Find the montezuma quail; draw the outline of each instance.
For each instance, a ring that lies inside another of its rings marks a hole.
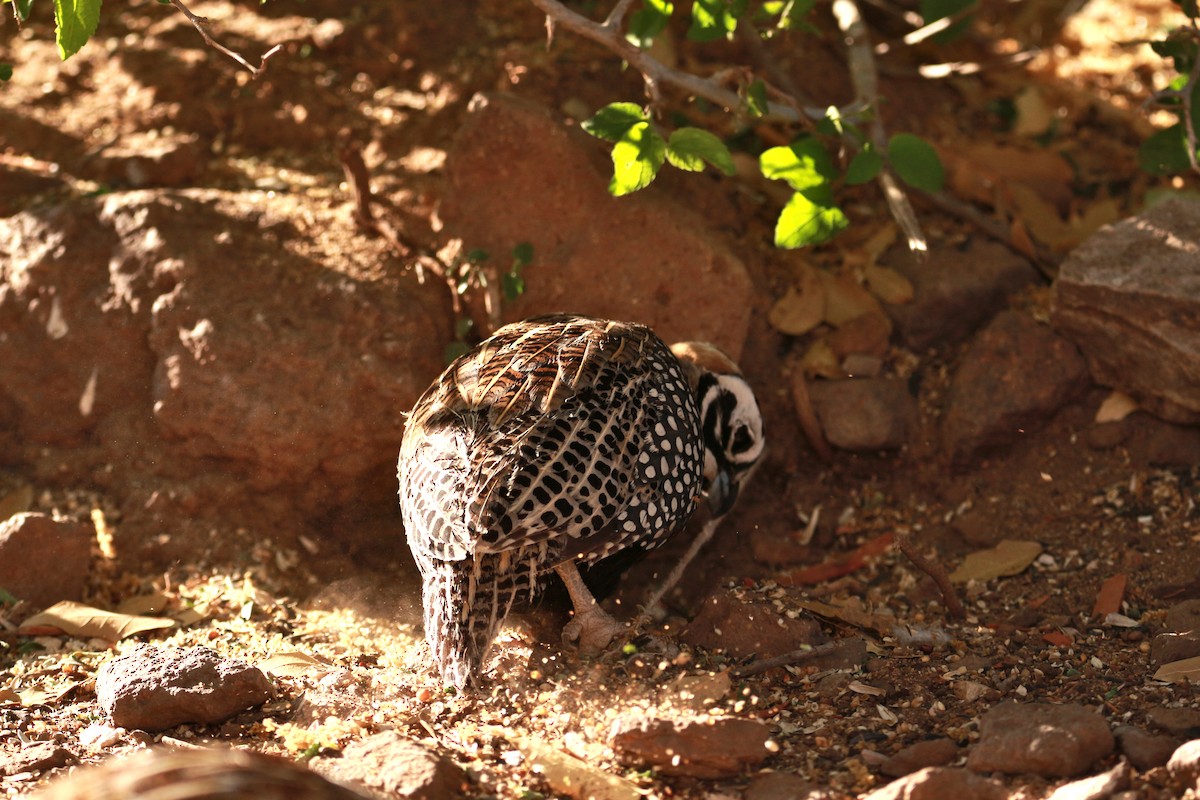
[[[594,601],[576,570],[627,548],[653,549],[685,524],[699,497],[705,496],[715,518],[727,512],[763,450],[762,421],[754,395],[734,364],[710,344],[686,343],[669,348],[644,325],[557,314],[508,325],[451,364],[415,406],[405,429],[398,467],[401,507],[409,545],[422,574],[425,632],[443,680],[460,687],[474,679],[503,620],[517,597],[533,597],[554,571],[565,582],[576,613],[563,635],[586,652],[600,652],[622,628]]]

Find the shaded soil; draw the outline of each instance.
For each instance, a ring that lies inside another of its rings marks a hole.
[[[761,184],[705,176],[663,176],[664,191],[702,211],[748,265],[757,296],[741,363],[762,397],[771,449],[739,506],[668,603],[667,633],[678,632],[710,596],[771,608],[784,619],[805,617],[812,600],[863,606],[871,619],[821,618],[825,636],[868,636],[870,656],[851,672],[788,667],[736,680],[706,708],[767,722],[779,750],[762,766],[799,775],[844,797],[857,796],[889,780],[878,769],[884,757],[937,734],[966,747],[978,738],[978,716],[1002,699],[1081,703],[1110,721],[1155,732],[1154,709],[1196,706],[1195,685],[1155,682],[1149,647],[1171,606],[1200,596],[1200,471],[1181,430],[1141,413],[1103,426],[1092,421],[1106,390],[1097,388],[988,456],[951,471],[940,456],[938,418],[964,343],[939,341],[923,353],[890,347],[888,369],[916,384],[922,417],[906,448],[892,456],[838,453],[830,464],[817,458],[796,420],[790,382],[805,344],[771,329],[764,312],[793,280],[792,258],[769,247],[774,211]],[[143,185],[120,147],[169,140],[175,161],[150,166],[150,184],[275,193],[347,223],[353,207],[338,153],[361,148],[376,191],[409,242],[437,250],[443,159],[475,91],[512,92],[574,119],[613,100],[640,98],[640,84],[602,51],[562,33],[548,52],[539,14],[520,3],[385,4],[275,3],[259,7],[196,3],[226,44],[249,57],[284,44],[257,81],[202,43],[193,28],[167,5],[108,14],[94,43],[61,66],[44,23],[14,33],[6,17],[2,57],[17,67],[0,100],[0,212]],[[430,744],[475,775],[478,797],[554,797],[557,791],[519,755],[534,740],[552,741],[602,772],[625,777],[655,797],[739,796],[753,775],[717,780],[671,775],[620,761],[609,742],[613,723],[634,716],[683,714],[671,685],[678,676],[723,672],[753,659],[683,643],[681,654],[622,653],[588,663],[555,646],[566,609],[552,597],[524,615],[503,635],[491,682],[477,697],[447,696],[429,674],[421,644],[417,579],[395,519],[345,514],[330,524],[315,556],[293,535],[285,558],[248,511],[230,507],[212,537],[176,538],[167,570],[142,548],[94,559],[88,600],[104,608],[153,593],[166,613],[195,609],[199,618],[170,636],[139,637],[184,646],[202,644],[253,662],[291,650],[319,656],[336,665],[277,676],[279,699],[217,727],[175,729],[167,735],[190,742],[222,741],[295,757],[336,752],[366,734],[390,727]],[[991,36],[917,54],[932,60],[978,60],[990,66],[977,76],[938,83],[917,79],[911,63],[887,62],[884,90],[890,127],[918,132],[970,161],[978,143],[1013,144],[1005,112],[1026,87],[1038,86],[1057,120],[1045,137],[1075,163],[1081,196],[1047,201],[1078,218],[1102,194],[1122,216],[1137,210],[1151,181],[1133,167],[1137,144],[1149,129],[1135,107],[1162,82],[1152,57],[1110,47],[1111,4],[1095,2],[1065,33],[1039,19],[1015,21],[988,11]],[[21,703],[0,699],[0,748],[11,753],[27,738],[56,740],[90,763],[155,738],[135,731],[100,736],[94,670],[131,644],[14,635],[0,638],[0,676],[22,689]],[[894,534],[909,534],[932,559],[952,570],[967,553],[1010,539],[1039,541],[1044,554],[1019,574],[966,587],[967,619],[951,622],[934,583],[891,547],[858,568],[809,585],[795,580],[796,571]],[[419,260],[347,224],[307,225],[293,247],[349,277],[388,290],[406,285]],[[121,525],[115,502],[84,472],[8,457],[0,498],[32,485],[31,509]],[[851,92],[837,36],[808,39],[803,53],[774,53],[774,66],[798,77],[814,106],[844,102]],[[687,543],[679,538],[626,573],[610,601],[618,611],[634,607]],[[931,241],[957,244],[982,234],[920,200],[917,208]],[[856,225],[887,217],[886,206],[873,187],[848,188],[844,203]],[[1092,615],[1102,583],[1121,574],[1128,578],[1119,626]],[[1045,797],[1057,782],[1020,774],[1002,779],[1022,797]],[[1134,776],[1143,797],[1171,797],[1160,768]],[[1047,47],[1026,66],[999,66],[1004,55],[1035,38]],[[5,796],[20,796],[64,769],[0,782]],[[850,238],[809,255],[816,264],[837,265],[859,242]],[[1045,291],[1032,289],[1013,303],[1044,312]],[[700,107],[690,113],[726,133],[724,116]],[[708,50],[715,63],[737,60],[739,44]],[[1048,270],[1071,242],[1049,242]],[[797,537],[820,506],[812,542]]]

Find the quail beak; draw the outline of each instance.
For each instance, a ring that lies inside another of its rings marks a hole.
[[[706,498],[712,517],[717,518],[724,516],[732,507],[737,499],[738,491],[738,485],[732,480],[731,475],[727,470],[722,469],[718,471],[716,476],[710,484],[706,493]]]

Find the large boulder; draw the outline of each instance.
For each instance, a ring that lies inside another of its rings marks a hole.
[[[1073,251],[1061,266],[1055,285],[1054,326],[1082,350],[1095,381],[1117,388],[1137,398],[1145,409],[1169,421],[1188,424],[1200,423],[1200,252],[1200,203],[1171,199],[1142,214],[1102,228]]]

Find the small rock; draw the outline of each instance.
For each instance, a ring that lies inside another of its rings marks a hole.
[[[980,738],[968,754],[967,767],[976,772],[1030,773],[1045,777],[1070,777],[1081,773],[1114,750],[1114,737],[1104,719],[1083,706],[1071,704],[1018,703],[1012,702],[995,706],[982,716],[980,722]]]
[[[145,800],[169,797],[175,800],[213,800],[218,797],[233,800],[367,800],[364,796],[329,781],[293,761],[232,748],[191,748],[180,750],[161,748],[110,759],[100,766],[80,769],[51,783],[46,791],[38,795],[39,800]]]
[[[680,638],[683,642],[709,650],[721,650],[736,658],[744,658],[754,655],[765,658],[783,654],[799,648],[806,644],[819,644],[825,641],[818,622],[806,616],[791,619],[779,613],[772,604],[764,602],[743,602],[730,592],[721,590],[715,593],[704,601],[701,611],[687,626]]]
[[[1114,732],[1121,751],[1133,766],[1143,772],[1165,765],[1181,741],[1169,735],[1152,735],[1128,725],[1121,725]]]
[[[1105,800],[1116,793],[1129,787],[1130,771],[1128,764],[1121,762],[1106,772],[1087,778],[1071,782],[1056,789],[1047,800]]]
[[[1178,788],[1200,791],[1200,739],[1195,739],[1182,745],[1176,750],[1168,761],[1166,767],[1168,773]]]
[[[919,413],[916,399],[908,392],[905,382],[891,379],[867,378],[809,382],[807,387],[813,408],[830,443],[839,448],[857,451],[895,449],[907,444],[910,430],[916,425]]]
[[[1129,427],[1122,422],[1106,422],[1095,424],[1084,431],[1084,440],[1087,446],[1095,450],[1102,451],[1109,450],[1125,442],[1129,437]]]
[[[200,647],[183,650],[176,648],[145,645],[131,653],[114,659],[101,668],[96,679],[97,700],[116,726],[159,732],[189,722],[205,724],[221,721],[243,710],[261,704],[270,698],[273,692],[271,682],[258,668],[237,660],[224,658],[211,649]]]
[[[1200,273],[1195,269],[1196,251],[1200,244],[1200,205],[1172,199],[1138,215],[1102,228],[1073,250],[1060,267],[1055,285],[1054,326],[1080,347],[1097,382],[1124,390],[1151,412],[1169,421],[1190,424],[1200,421],[1200,341],[1193,321],[1200,317]]]
[[[1173,632],[1182,632],[1200,630],[1200,598],[1177,603],[1167,610],[1165,621],[1166,629]]]
[[[1151,658],[1153,662],[1159,665],[1194,657],[1200,655],[1200,629],[1181,633],[1167,632],[1156,635],[1151,642]]]
[[[722,778],[735,776],[767,759],[778,748],[772,748],[767,726],[756,720],[733,718],[694,717],[681,719],[643,718],[618,720],[614,725],[611,741],[613,748],[625,760],[631,763],[652,766],[665,774],[704,778]]]
[[[944,767],[928,767],[898,779],[864,796],[861,800],[944,800],[948,798],[960,798],[972,800],[1006,800],[1009,792],[1003,785],[989,780],[964,769]]]
[[[701,713],[726,696],[732,688],[732,682],[728,670],[716,673],[707,673],[696,675],[680,675],[665,688],[675,706],[698,713]]]
[[[1008,446],[1023,433],[1038,427],[1083,389],[1089,383],[1086,367],[1075,346],[1025,314],[1015,311],[1003,312],[972,341],[952,381],[942,420],[942,448],[954,464],[962,464],[985,451]]]
[[[57,520],[41,513],[20,513],[0,522],[0,586],[16,597],[27,602],[27,610],[44,609],[60,601],[81,599],[89,569],[90,544],[95,532],[83,524],[67,520]]]
[[[885,255],[885,260],[913,283],[914,299],[911,304],[886,307],[906,345],[917,352],[944,342],[962,341],[1004,307],[1008,297],[1025,286],[1038,282],[1038,273],[1029,263],[1004,246],[980,239],[970,241],[962,250],[951,248],[934,248],[924,258],[911,254],[906,247],[897,247]]]
[[[28,743],[14,753],[0,753],[0,776],[13,775],[25,772],[38,773],[72,764],[76,759],[69,751],[51,742],[45,741]]]
[[[927,767],[943,767],[953,762],[958,756],[960,752],[958,745],[950,739],[942,737],[916,743],[901,750],[886,760],[879,768],[882,773],[891,777],[901,777]]]
[[[1147,415],[1139,415],[1126,445],[1131,457],[1136,463],[1158,466],[1175,466],[1188,467],[1197,463],[1196,455],[1200,450],[1200,426],[1172,424]]]
[[[825,800],[834,796],[832,792],[794,774],[782,772],[765,772],[755,776],[746,789],[743,795],[743,800]]]
[[[1200,737],[1200,709],[1190,708],[1173,708],[1160,707],[1147,710],[1147,719],[1152,726],[1185,740]]]
[[[412,800],[446,800],[462,796],[472,783],[464,771],[448,759],[420,744],[388,730],[355,742],[345,748],[341,758],[317,758],[311,763],[314,771],[338,782],[364,786],[376,798],[408,798]]]

